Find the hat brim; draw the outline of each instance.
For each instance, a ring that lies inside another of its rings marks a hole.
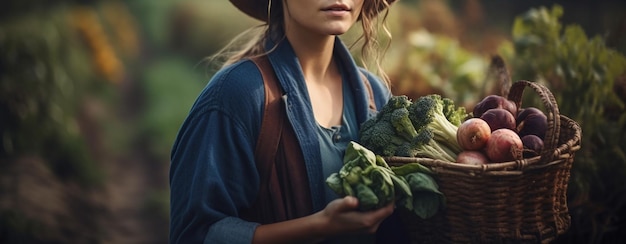
[[[239,10],[252,17],[256,19],[261,21],[266,22],[268,18],[267,13],[267,7],[270,0],[229,0],[232,4],[236,6]],[[397,0],[388,0],[388,3],[391,4]],[[380,12],[385,8],[383,7],[377,11]]]

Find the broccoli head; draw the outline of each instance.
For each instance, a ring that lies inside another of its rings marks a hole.
[[[417,132],[409,118],[409,112],[407,108],[402,107],[395,110],[389,114],[390,118],[388,119],[392,124],[396,132],[403,137],[408,140],[410,140],[416,136],[417,136]]]
[[[390,156],[394,155],[397,146],[400,145],[406,141],[406,139],[397,135],[395,129],[392,124],[388,121],[382,120],[377,120],[371,119],[364,123],[369,123],[371,126],[363,126],[359,133],[360,138],[359,143],[369,149],[377,155]]]
[[[400,95],[396,96],[392,96],[388,101],[381,109],[379,114],[388,114],[399,108],[408,108],[412,103],[410,99],[407,96],[403,95]]]
[[[359,132],[360,139],[359,143],[379,155],[386,156],[394,156],[397,147],[412,140],[417,135],[417,131],[414,127],[409,117],[410,114],[408,109],[413,102],[406,96],[403,95],[399,96],[392,96],[386,104],[381,109],[377,115],[363,123]]]
[[[442,98],[443,106],[443,113],[444,115],[447,119],[449,121],[453,124],[458,127],[459,126],[467,119],[469,115],[467,112],[465,107],[461,106],[456,106],[455,102],[452,99],[448,98]]]
[[[456,139],[456,134],[458,126],[448,120],[444,113],[444,100],[439,94],[431,94],[429,95],[421,96],[414,102],[413,102],[409,108],[409,117],[418,132],[425,128],[429,128],[434,135],[434,140],[443,146],[444,146],[456,154],[462,151]],[[449,110],[449,105],[447,105]]]

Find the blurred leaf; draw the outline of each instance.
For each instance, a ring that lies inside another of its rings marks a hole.
[[[169,56],[155,61],[145,68],[145,77],[141,80],[144,91],[146,100],[144,110],[141,119],[142,134],[148,138],[152,145],[152,152],[165,158],[168,158],[170,149],[179,128],[186,117],[195,99],[208,81],[208,77],[203,74],[201,66],[196,66],[184,59]]]

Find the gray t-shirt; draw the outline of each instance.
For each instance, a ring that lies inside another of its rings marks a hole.
[[[318,134],[320,145],[320,149],[324,179],[326,179],[331,174],[339,171],[343,165],[343,156],[349,142],[358,139],[358,128],[353,97],[351,90],[344,76],[343,81],[343,94],[344,98],[342,124],[337,126],[333,126],[330,128],[326,128],[318,124]],[[334,244],[334,243],[349,244],[355,243],[362,244],[367,244],[374,243],[374,235],[354,235],[337,237],[331,240],[329,240],[325,243]],[[337,199],[339,196],[327,186],[325,188],[325,197],[327,205],[331,201]]]
[[[328,128],[318,125],[318,133],[324,179],[334,172],[338,172],[343,165],[343,158],[345,150],[349,142],[358,138],[358,128],[354,106],[353,95],[344,76],[343,81],[343,109],[342,124]],[[325,187],[325,195],[326,203],[338,198],[339,196],[328,187]]]

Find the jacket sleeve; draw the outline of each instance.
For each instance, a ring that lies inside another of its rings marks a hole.
[[[254,113],[251,104],[257,103],[254,91],[249,90],[250,85],[242,83],[254,80],[254,75],[245,77],[235,77],[224,75],[222,79],[212,80],[202,93],[179,131],[171,152],[170,181],[170,243],[250,243],[252,239],[257,223],[247,222],[239,218],[239,211],[250,206],[256,198],[259,185],[259,178],[254,161],[254,147],[256,143],[254,128]]]

